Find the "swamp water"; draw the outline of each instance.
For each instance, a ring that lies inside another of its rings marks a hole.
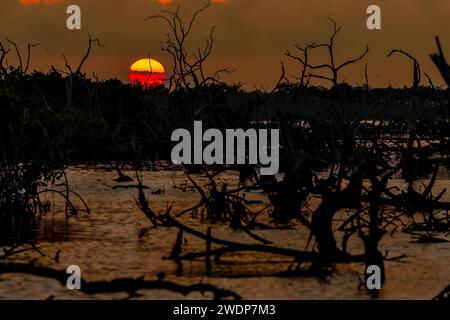
[[[161,258],[170,255],[178,230],[171,228],[150,229],[151,224],[140,211],[136,204],[137,188],[111,188],[120,185],[112,180],[118,176],[115,172],[81,166],[70,168],[67,172],[71,188],[82,196],[92,211],[89,215],[82,209],[82,205],[74,199],[80,209],[79,214],[70,217],[67,225],[61,204],[52,209],[40,223],[37,233],[39,248],[47,255],[38,259],[38,264],[61,270],[74,263],[81,268],[83,279],[90,281],[109,280],[128,277],[136,278],[142,276],[149,280],[157,279],[157,274],[164,272],[166,279],[182,284],[209,283],[234,291],[245,299],[366,299],[370,298],[366,291],[357,289],[364,270],[363,264],[339,264],[332,275],[324,279],[299,277],[287,278],[270,276],[275,273],[285,271],[290,263],[289,259],[263,254],[236,254],[224,256],[220,266],[213,265],[211,278],[205,277],[204,262],[183,262],[183,276],[177,278],[175,262]],[[381,241],[380,248],[382,252],[388,252],[388,258],[403,255],[408,256],[402,259],[385,262],[387,278],[380,299],[431,299],[450,283],[450,243],[424,244],[418,243],[409,235],[398,231],[392,236],[386,234]],[[90,296],[64,288],[55,280],[20,274],[0,274],[0,299],[45,299],[53,295],[55,299],[116,299],[127,298],[127,293]],[[194,192],[184,192],[172,186],[187,184],[187,178],[182,171],[156,171],[143,173],[143,183],[151,188],[146,191],[152,209],[156,212],[164,212],[170,202],[174,213],[198,204],[198,195]],[[295,228],[275,230],[256,230],[256,234],[272,241],[275,246],[305,250],[309,234],[305,228],[295,224]],[[143,290],[138,292],[145,299],[192,299],[211,298],[207,295],[193,294],[186,297],[164,290]],[[212,231],[214,237],[251,243],[256,242],[242,231],[234,231],[227,227],[214,225]],[[206,231],[207,225],[198,217],[194,218],[189,213],[179,220],[200,231]],[[204,243],[188,235],[182,252],[204,251]],[[10,259],[9,262],[26,262],[40,255],[31,251]],[[435,193],[450,186],[449,174],[443,174],[435,186]],[[361,249],[360,239],[355,239],[349,243],[350,252],[359,253]],[[229,173],[219,176],[218,181],[236,183],[235,175]],[[252,192],[246,196],[250,199],[263,199],[260,193]],[[450,201],[450,192],[446,192],[441,201]],[[165,190],[163,194],[151,194],[157,190]],[[59,250],[59,263],[54,258]],[[57,196],[48,195],[58,203]],[[258,205],[254,205],[253,212],[258,211]],[[123,184],[136,184],[136,181]],[[392,182],[402,184],[401,180]]]

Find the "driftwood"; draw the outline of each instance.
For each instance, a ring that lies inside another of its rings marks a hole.
[[[142,277],[134,279],[132,278],[121,278],[110,281],[88,281],[81,279],[81,287],[80,291],[88,295],[103,293],[115,293],[126,292],[131,296],[135,295],[137,291],[150,289],[155,290],[168,290],[186,296],[197,291],[202,294],[209,292],[213,294],[215,300],[227,298],[239,299],[241,298],[237,293],[216,287],[210,284],[205,284],[181,285],[170,281],[160,280],[146,280]],[[28,264],[0,264],[0,274],[15,273],[23,273],[56,280],[64,287],[67,281],[68,275],[65,270],[57,270],[45,267]]]
[[[46,256],[45,255],[33,242],[24,241],[26,242],[19,242],[7,247],[6,246],[2,248],[3,254],[0,255],[0,261],[5,260],[9,258],[14,255],[25,252],[32,251],[36,252],[42,256]]]
[[[133,189],[133,188],[137,189],[141,188],[145,189],[149,189],[151,188],[147,186],[131,185],[118,185],[110,187],[114,190],[121,189]]]
[[[294,258],[298,262],[316,262],[320,261],[320,257],[317,252],[297,250],[288,248],[284,248],[263,244],[248,244],[221,239],[214,237],[209,233],[204,233],[189,227],[181,223],[170,214],[171,208],[168,208],[168,212],[164,214],[157,214],[148,206],[148,202],[142,188],[139,191],[139,196],[137,201],[140,208],[151,222],[154,226],[175,227],[180,230],[178,237],[180,237],[181,231],[201,239],[208,243],[206,252],[194,253],[180,256],[181,249],[173,250],[170,258],[178,260],[192,260],[196,258],[205,257],[206,261],[212,256],[219,257],[226,253],[252,251],[290,257]],[[336,258],[334,262],[346,263],[353,262],[360,262],[364,261],[364,255],[354,255],[344,254]],[[215,244],[223,247],[216,249],[211,249],[211,244]],[[181,240],[177,240],[176,246],[180,247]],[[141,183],[140,179],[137,180]]]
[[[446,238],[441,237],[428,234],[422,234],[420,233],[404,231],[407,233],[411,235],[417,242],[418,243],[426,243],[430,244],[435,243],[446,243],[450,242],[450,240]]]
[[[191,228],[181,223],[167,214],[163,216],[165,226],[171,226],[176,228],[196,237],[215,244],[225,246],[225,248],[207,251],[211,256],[219,253],[245,251],[250,251],[259,252],[292,257],[299,261],[317,261],[317,253],[286,248],[282,248],[269,245],[257,244],[247,244],[216,238],[212,236],[208,237],[208,235],[200,231]],[[360,257],[355,257],[354,260],[359,260]],[[205,252],[201,255],[205,256]]]

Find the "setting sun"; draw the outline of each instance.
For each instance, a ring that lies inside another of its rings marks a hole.
[[[165,70],[162,64],[156,60],[152,59],[145,58],[137,61],[131,65],[130,70],[129,78],[131,83],[135,84],[139,84],[145,87],[153,87],[158,86],[163,84],[165,77]]]

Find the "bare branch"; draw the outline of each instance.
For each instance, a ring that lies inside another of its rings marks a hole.
[[[211,6],[211,2],[208,0],[207,4],[201,8],[196,11],[193,16],[190,22],[187,30],[186,31],[185,35],[187,36],[190,32],[198,15],[204,11]]]
[[[70,65],[68,63],[67,59],[63,53],[62,56],[64,60],[66,68],[69,70],[70,74],[74,75],[72,74],[74,74],[72,69]]]
[[[24,72],[25,74],[28,70],[31,56],[31,49],[33,46],[33,48],[38,46],[40,44],[38,43],[34,44],[30,43],[28,43],[27,50],[27,61],[26,66]]]
[[[335,39],[337,35],[342,29],[333,19],[329,18],[333,25],[333,29],[330,37],[328,43],[318,43],[307,44],[303,47],[296,45],[297,49],[303,53],[303,57],[291,54],[289,50],[286,51],[285,55],[299,62],[303,65],[303,69],[301,73],[300,81],[300,85],[303,86],[305,81],[305,77],[321,79],[329,81],[335,86],[338,85],[338,81],[339,71],[350,64],[357,63],[365,57],[369,51],[368,46],[364,52],[357,58],[349,60],[337,66],[335,63],[334,51]],[[328,53],[329,62],[317,65],[313,65],[309,63],[309,52],[314,49],[318,49],[319,48],[325,48]],[[310,73],[307,75],[308,68],[310,70],[318,70],[325,69],[331,72],[331,76],[319,75]]]
[[[359,57],[355,59],[349,60],[344,63],[342,63],[338,68],[337,66],[336,70],[339,70],[348,65],[351,64],[358,62],[361,60],[366,56],[369,51],[369,47],[367,45],[365,52]]]
[[[218,74],[227,69],[222,69],[210,76],[205,75],[204,69],[204,65],[211,54],[214,44],[214,33],[215,27],[211,28],[209,35],[203,46],[188,51],[186,43],[194,25],[201,13],[211,6],[211,2],[209,0],[206,5],[195,11],[186,24],[182,20],[180,6],[174,11],[163,11],[158,15],[149,16],[143,20],[157,19],[161,19],[170,27],[170,32],[162,46],[162,50],[166,52],[171,56],[173,63],[172,74],[169,80],[171,89],[173,84],[177,88],[185,88],[191,90],[193,86],[196,90],[208,84],[222,83],[218,79]]]
[[[0,50],[1,54],[0,61],[0,67],[1,71],[5,74],[7,73],[6,69],[3,64],[3,62],[6,56],[10,51],[9,48],[7,51],[4,47],[2,42],[0,40]]]
[[[428,74],[424,72],[424,74],[427,78],[429,84],[433,90],[436,88],[431,78]]]
[[[431,54],[430,56],[436,66],[439,70],[442,76],[446,82],[449,87],[450,85],[450,67],[445,59],[441,44],[439,38],[440,37],[436,37],[436,42],[438,49],[438,53]]]
[[[413,61],[413,88],[417,88],[419,86],[421,79],[421,72],[420,65],[416,58],[415,58],[411,55],[405,51],[401,49],[394,49],[386,56],[390,57],[396,53],[402,54],[406,56]]]
[[[91,281],[81,280],[81,291],[86,294],[115,293],[126,292],[130,294],[134,294],[140,290],[167,290],[181,294],[185,296],[191,293],[196,292],[202,293],[209,292],[213,294],[214,298],[218,300],[226,298],[241,299],[239,295],[234,292],[216,287],[210,284],[206,284],[202,283],[190,285],[181,285],[170,281],[160,280],[146,280],[142,277],[134,279],[132,278],[122,278],[109,281]],[[36,266],[32,264],[5,264],[0,266],[0,274],[6,274],[23,273],[56,280],[62,285],[66,286],[67,274],[65,270],[56,270],[49,268],[40,266]]]
[[[366,88],[368,91],[370,87],[369,84],[368,69],[368,66],[366,63],[365,68],[365,81]]]
[[[14,46],[16,53],[17,56],[19,61],[19,66],[21,71],[23,70],[23,66],[22,59],[20,52],[16,43],[11,40],[7,38],[7,41]]]
[[[85,62],[89,56],[91,51],[92,45],[92,43],[96,43],[99,47],[103,47],[99,39],[93,39],[92,40],[91,35],[89,35],[88,49],[85,55],[81,61],[75,73],[78,74],[82,73],[81,72],[81,69]]]

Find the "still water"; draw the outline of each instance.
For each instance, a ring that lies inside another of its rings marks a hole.
[[[113,181],[117,176],[115,172],[83,166],[69,168],[68,175],[72,189],[81,195],[91,209],[89,216],[83,209],[75,216],[71,216],[67,225],[61,206],[56,205],[39,224],[38,234],[39,246],[46,256],[40,258],[36,263],[56,269],[64,270],[69,265],[80,265],[83,278],[89,281],[108,280],[116,278],[145,276],[149,280],[156,279],[157,274],[164,272],[166,280],[171,280],[181,284],[210,283],[236,292],[245,299],[370,299],[365,291],[357,289],[364,270],[363,264],[338,265],[335,272],[325,279],[311,278],[283,278],[270,275],[285,270],[289,267],[289,259],[261,254],[237,254],[226,256],[221,265],[213,265],[213,274],[211,278],[204,277],[204,262],[185,262],[183,276],[177,276],[175,263],[162,257],[170,255],[178,230],[163,228],[153,229],[136,205],[137,188],[111,188],[120,184]],[[390,257],[406,255],[404,259],[386,262],[386,280],[380,299],[431,299],[450,283],[450,243],[426,244],[417,243],[411,236],[398,231],[383,238],[379,249]],[[89,296],[79,292],[67,290],[54,280],[19,274],[0,275],[0,299],[45,299],[51,296],[57,299],[117,299],[126,298],[128,294],[99,295]],[[182,171],[156,171],[143,174],[144,184],[150,187],[147,193],[152,209],[157,212],[164,212],[169,202],[173,204],[173,212],[191,207],[199,201],[196,193],[182,191],[172,186],[185,184],[187,180]],[[308,239],[308,232],[299,225],[293,225],[291,229],[255,231],[258,235],[270,240],[277,246],[304,250]],[[211,298],[194,293],[186,297],[163,290],[144,290],[139,292],[143,299],[192,299]],[[224,226],[213,226],[213,236],[235,241],[254,242],[248,235],[241,231],[234,231]],[[204,243],[188,236],[182,252],[204,251]],[[208,225],[187,214],[180,221],[205,232]],[[435,187],[436,193],[450,186],[448,175],[442,175]],[[35,253],[29,252],[9,260],[23,262],[39,256]],[[362,248],[359,240],[355,239],[349,243],[351,253],[359,253]],[[223,175],[218,180],[236,184],[234,176]],[[248,199],[265,199],[260,193],[248,193]],[[441,201],[450,201],[450,196],[448,191]],[[56,195],[48,195],[55,203],[59,202]],[[59,250],[59,263],[53,258]],[[121,185],[133,185],[137,182],[128,182]],[[163,194],[151,194],[159,189]],[[74,199],[81,209],[82,204]],[[254,212],[259,208],[255,205]]]

